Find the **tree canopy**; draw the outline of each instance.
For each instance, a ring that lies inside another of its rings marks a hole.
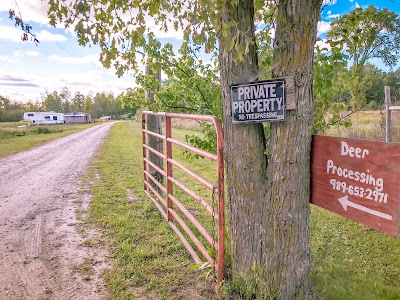
[[[237,283],[235,293],[243,297],[264,299],[270,297],[281,299],[307,298],[312,296],[309,272],[311,267],[309,236],[310,158],[312,121],[314,109],[313,84],[313,59],[316,34],[322,0],[240,1],[213,1],[209,0],[121,1],[83,0],[61,1],[50,0],[49,16],[53,25],[60,21],[66,26],[73,26],[81,45],[95,44],[101,47],[100,60],[106,68],[113,66],[119,76],[129,70],[138,70],[141,65],[149,66],[156,73],[161,67],[169,78],[160,84],[163,88],[159,91],[159,83],[147,75],[138,75],[137,79],[141,86],[122,96],[123,101],[137,101],[144,93],[144,89],[158,93],[158,103],[170,108],[191,110],[222,115],[224,126],[224,139],[227,189],[231,223],[232,280]],[[266,142],[262,124],[233,124],[230,112],[230,85],[254,80],[260,77],[267,66],[273,66],[271,77],[293,76],[297,107],[295,111],[288,111],[286,121],[270,124],[270,143]],[[329,57],[320,56],[315,62],[316,70],[320,73],[315,82],[321,86],[315,91],[322,104],[317,107],[320,118],[330,107],[329,99],[341,97],[342,89],[325,91],[321,87],[331,89],[336,80],[335,75],[345,69],[344,56],[334,49]],[[185,40],[177,56],[170,45],[161,45],[156,38],[155,31],[159,29],[167,31],[170,26],[182,32]],[[205,52],[214,54],[218,61],[219,78],[216,70],[203,64],[196,56],[197,46],[204,47]],[[358,64],[363,63],[363,56],[354,50],[358,48],[350,44],[348,53]],[[331,44],[340,47],[346,43],[338,32],[338,37],[331,38]],[[383,55],[386,51],[377,48],[368,55]],[[275,39],[270,38],[269,29],[276,25]],[[255,23],[270,25],[261,26],[262,34],[257,34]],[[387,62],[391,64],[394,60],[390,53],[386,53]],[[353,33],[343,36],[355,40]],[[222,102],[216,101],[220,90]],[[318,125],[322,128],[328,124],[323,122]]]
[[[370,80],[365,69],[365,65],[373,59],[380,59],[387,66],[392,67],[396,65],[399,60],[400,48],[400,18],[398,14],[387,9],[379,9],[371,4],[368,8],[364,9],[360,7],[336,19],[331,23],[332,29],[328,34],[329,43],[334,47],[339,47],[348,55],[351,62],[350,72],[345,83],[345,85],[351,95],[350,104],[353,109],[359,109],[367,104],[367,91],[371,84]],[[372,96],[370,92],[368,96]]]
[[[400,49],[400,18],[398,14],[387,9],[377,9],[375,6],[371,5],[365,9],[359,7],[335,20],[331,24],[333,29],[327,34],[333,43],[338,43],[349,53],[352,63],[355,68],[362,68],[369,59],[376,58],[382,59],[384,64],[391,67],[395,66],[399,59]]]

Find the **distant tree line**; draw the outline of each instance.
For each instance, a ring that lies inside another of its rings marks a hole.
[[[368,108],[373,109],[379,109],[383,108],[385,99],[384,90],[384,86],[391,86],[391,97],[392,103],[400,103],[400,68],[394,71],[384,72],[379,69],[373,65],[367,64],[365,68],[365,75],[369,76],[369,80],[370,84],[366,92],[366,100]]]
[[[73,95],[67,87],[64,87],[61,92],[55,91],[50,92],[46,89],[42,94],[40,100],[34,101],[30,100],[27,102],[10,100],[8,97],[0,96],[0,122],[14,122],[22,120],[24,112],[33,111],[52,111],[65,113],[76,112],[83,112],[88,113],[95,119],[104,116],[110,116],[113,118],[118,118],[124,114],[131,113],[135,114],[137,107],[124,106],[119,99],[119,97],[115,97],[112,92],[90,93],[85,95],[78,91]]]
[[[359,85],[363,85],[364,91],[359,91],[359,95],[363,96],[364,100],[360,103],[361,109],[383,109],[385,102],[384,86],[391,86],[391,98],[393,103],[400,103],[400,68],[394,71],[385,72],[374,65],[367,63],[362,68],[363,80],[358,83]],[[344,88],[335,100],[338,101],[342,101],[351,105],[351,100],[352,92],[350,88]],[[351,67],[348,73],[354,71]],[[346,75],[350,77],[351,73]]]

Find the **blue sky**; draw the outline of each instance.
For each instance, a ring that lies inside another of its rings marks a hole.
[[[34,42],[21,42],[22,31],[14,26],[14,22],[8,18],[8,11],[11,7],[18,13],[15,0],[0,0],[0,95],[9,97],[14,100],[23,101],[40,99],[41,94],[47,89],[51,92],[55,90],[60,91],[66,86],[73,94],[78,91],[86,94],[92,92],[111,91],[116,95],[135,85],[135,81],[133,75],[127,74],[121,78],[117,77],[112,69],[107,70],[98,62],[100,51],[97,46],[87,47],[79,46],[75,35],[71,32],[62,28],[55,28],[48,25],[47,10],[47,3],[39,0],[21,0],[17,1],[24,23],[30,24],[40,43],[37,47]],[[387,8],[400,14],[400,0],[365,1],[361,0],[331,0],[322,12],[318,31],[321,38],[330,28],[329,23],[336,17],[348,12],[358,6],[365,7],[371,4],[383,8]],[[171,42],[175,45],[182,43],[182,32],[172,32],[164,33],[155,29],[156,36],[164,42]]]

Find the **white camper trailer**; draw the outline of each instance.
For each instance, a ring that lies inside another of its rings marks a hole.
[[[64,122],[64,115],[63,113],[49,112],[25,112],[23,120],[29,122],[33,124],[63,124]]]

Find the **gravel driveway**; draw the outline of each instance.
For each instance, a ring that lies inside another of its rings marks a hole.
[[[80,224],[76,219],[76,209],[86,209],[90,198],[87,188],[80,186],[80,179],[87,169],[89,159],[93,156],[113,123],[105,123],[48,143],[39,147],[0,159],[0,299],[106,299],[107,296],[101,274],[108,265],[106,249],[93,244],[97,233],[89,230],[82,233]]]

